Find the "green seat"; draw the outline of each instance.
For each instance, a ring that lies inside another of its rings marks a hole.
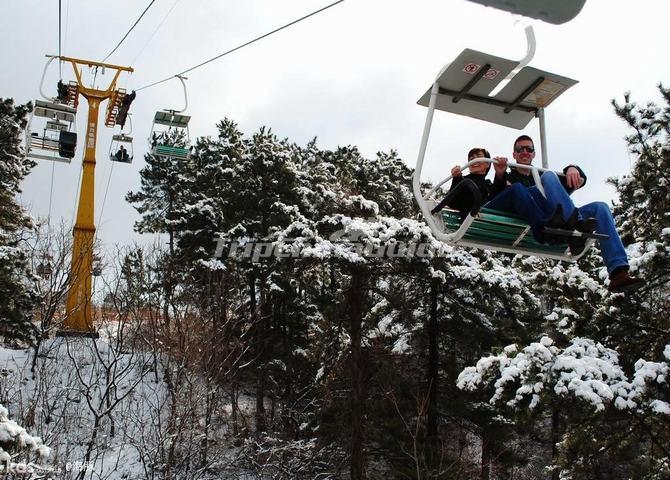
[[[550,245],[537,242],[533,237],[529,226],[524,220],[509,213],[486,208],[482,208],[464,235],[458,242],[500,246],[505,248],[528,252],[541,253],[553,256],[562,256],[567,254],[567,245]],[[459,212],[445,209],[440,212],[447,232],[457,231],[461,224]]]
[[[189,149],[162,145],[156,145],[154,152],[157,155],[165,156],[175,158],[184,159],[188,158],[189,153]]]

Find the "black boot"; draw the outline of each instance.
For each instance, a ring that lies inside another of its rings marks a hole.
[[[564,222],[562,207],[559,203],[556,207],[554,211],[547,221],[544,226],[550,228],[563,228]],[[556,244],[565,243],[565,241],[562,237],[555,235],[548,234],[542,231],[537,235],[535,235],[536,240],[541,243],[546,243],[552,245]]]
[[[564,223],[560,228],[571,231],[577,229],[580,221],[578,219],[578,210],[575,208]]]
[[[561,228],[565,222],[563,216],[563,212],[562,207],[559,203],[555,209],[551,216],[549,218],[545,225],[546,227],[555,228]]]
[[[575,256],[579,255],[583,252],[586,245],[587,237],[569,237],[568,243],[571,255]],[[586,219],[577,221],[574,229],[583,233],[594,233],[597,228],[597,219],[590,217]]]

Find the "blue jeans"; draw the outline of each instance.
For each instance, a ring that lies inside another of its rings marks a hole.
[[[546,195],[546,199],[535,186],[529,188],[520,183],[515,183],[508,187],[486,204],[485,207],[515,213],[527,221],[536,237],[549,220],[554,212],[557,205],[561,205],[565,221],[576,208],[569,195],[561,183],[556,172],[546,172],[540,177]],[[597,222],[596,232],[608,235],[608,239],[599,241],[603,259],[609,273],[619,267],[628,266],[626,252],[617,231],[609,206],[603,202],[592,202],[577,209],[579,219],[594,217]]]

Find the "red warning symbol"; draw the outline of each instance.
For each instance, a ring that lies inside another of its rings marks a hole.
[[[462,70],[464,72],[471,75],[475,74],[480,68],[480,65],[472,63],[468,63]]]
[[[492,80],[497,77],[500,72],[500,70],[498,70],[490,68],[484,75],[484,79],[485,78],[489,80]]]

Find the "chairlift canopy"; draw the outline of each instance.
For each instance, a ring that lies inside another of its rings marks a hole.
[[[47,118],[67,122],[74,122],[76,113],[76,109],[68,105],[54,102],[49,102],[42,100],[35,100],[35,104],[33,114],[38,117]]]
[[[164,110],[162,111],[156,111],[154,119],[154,124],[158,125],[162,125],[170,127],[183,128],[187,127],[191,117],[188,115],[184,115],[176,112]]]
[[[538,114],[539,109],[547,107],[566,90],[577,83],[575,80],[527,66],[521,69],[499,92],[490,97],[490,93],[520,64],[517,62],[466,48],[436,79],[439,89],[435,109],[470,117],[521,130]],[[429,106],[432,88],[429,88],[419,100],[418,105]]]

